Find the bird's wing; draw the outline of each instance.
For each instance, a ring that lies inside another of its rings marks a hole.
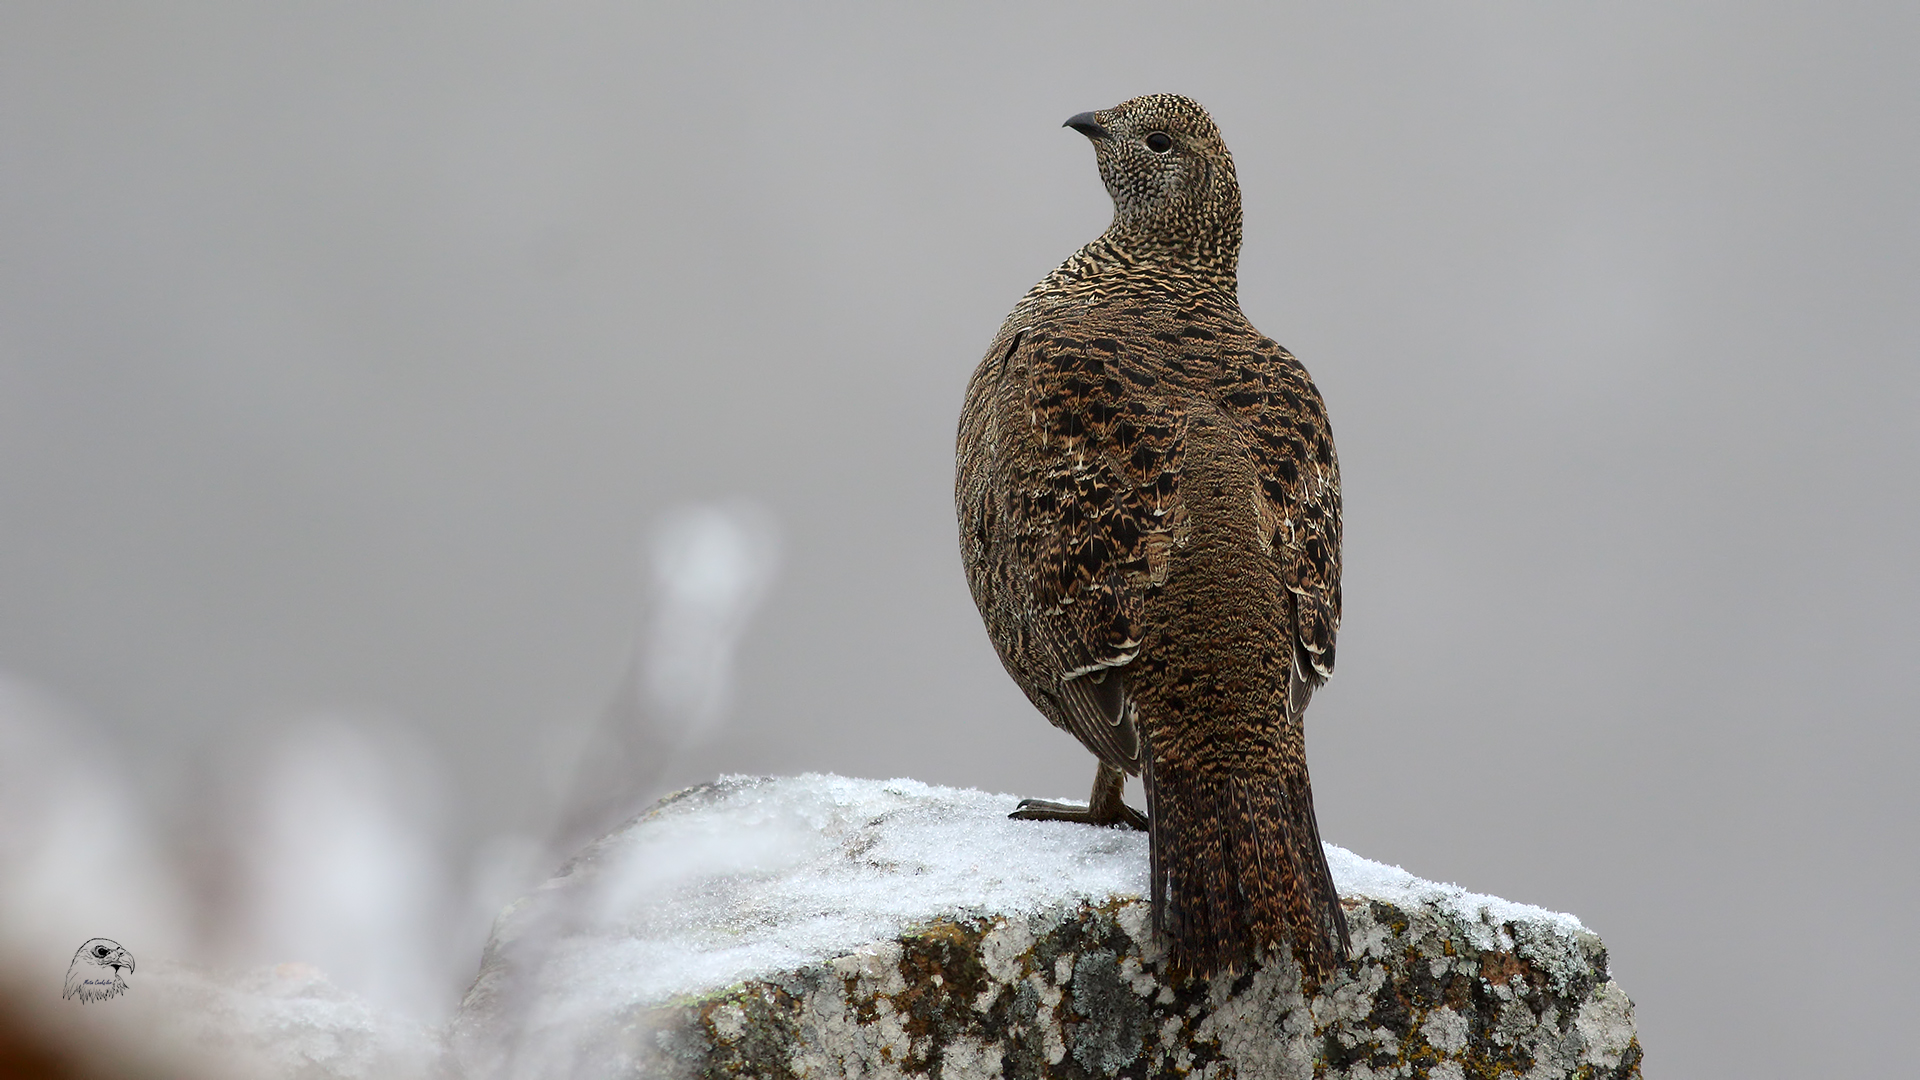
[[[1260,514],[1274,557],[1281,562],[1282,579],[1294,598],[1295,660],[1295,715],[1305,705],[1305,696],[1332,674],[1341,612],[1341,503],[1338,463],[1323,400],[1300,362],[1272,340],[1261,338],[1244,362],[1229,363],[1219,386],[1219,401],[1246,423],[1253,437],[1249,442],[1261,488]]]
[[[1003,379],[1026,423],[1021,453],[1010,454],[999,488],[1006,503],[999,513],[1009,585],[1029,598],[1026,619],[1041,658],[1040,688],[1055,697],[1065,727],[1104,760],[1131,773],[1139,769],[1139,740],[1129,699],[1116,672],[1133,660],[1141,644],[1144,594],[1165,578],[1167,555],[1178,516],[1172,495],[1181,442],[1181,419],[1167,401],[1154,392],[1154,380],[1119,342],[1070,323],[1041,325],[1024,332],[1009,349]]]

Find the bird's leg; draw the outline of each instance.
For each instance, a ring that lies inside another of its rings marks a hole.
[[[1010,817],[1023,820],[1058,820],[1106,826],[1123,825],[1134,830],[1147,831],[1148,821],[1145,815],[1127,806],[1123,798],[1125,773],[1102,760],[1098,766],[1089,802],[1085,807],[1075,804],[1032,799],[1022,800]]]

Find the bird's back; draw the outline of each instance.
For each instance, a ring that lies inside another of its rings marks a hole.
[[[1328,884],[1308,792],[1300,714],[1330,657],[1338,612],[1338,478],[1320,397],[1298,361],[1250,325],[1229,297],[1116,281],[1110,293],[1031,298],[975,373],[963,412],[959,485],[962,542],[970,585],[1003,661],[1036,706],[1110,764],[1148,779],[1157,913],[1184,965],[1206,971],[1245,963],[1256,946],[1293,939],[1311,968],[1322,969],[1346,948],[1344,919]],[[1126,705],[1085,718],[1073,715],[1073,686],[1110,670]]]

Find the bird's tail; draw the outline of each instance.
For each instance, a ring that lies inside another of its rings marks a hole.
[[[1202,976],[1245,970],[1264,950],[1287,943],[1305,974],[1324,981],[1349,954],[1348,929],[1321,845],[1305,762],[1290,766],[1276,745],[1239,746],[1214,744],[1165,755],[1160,745],[1150,745],[1142,775],[1149,808],[1152,906],[1155,924],[1170,944],[1173,967]]]

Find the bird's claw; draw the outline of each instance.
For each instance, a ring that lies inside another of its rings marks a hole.
[[[1144,814],[1122,803],[1114,810],[1103,813],[1096,812],[1090,805],[1035,799],[1023,799],[1008,817],[1018,820],[1047,820],[1064,821],[1101,826],[1121,826],[1138,831],[1147,831],[1148,821]]]

